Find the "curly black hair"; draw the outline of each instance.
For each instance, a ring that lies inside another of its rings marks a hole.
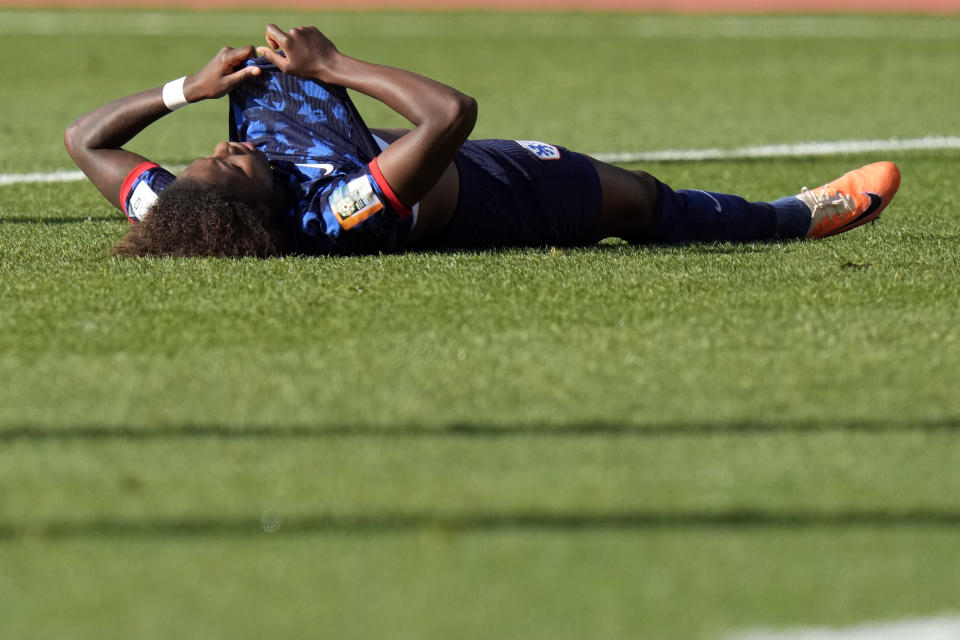
[[[284,238],[268,212],[234,200],[198,181],[178,179],[162,192],[141,222],[132,226],[129,232],[113,248],[112,253],[117,256],[230,257],[269,257],[284,253]]]

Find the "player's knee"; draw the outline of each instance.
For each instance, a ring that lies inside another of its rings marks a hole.
[[[641,171],[629,171],[615,166],[598,163],[598,175],[601,181],[602,201],[602,235],[617,237],[633,242],[641,242],[646,237],[656,203],[657,191],[656,180],[648,173]]]
[[[642,210],[652,212],[656,205],[658,190],[657,186],[658,182],[651,174],[638,170],[632,172],[637,182],[639,206]]]

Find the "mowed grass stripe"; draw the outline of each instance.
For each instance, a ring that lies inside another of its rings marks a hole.
[[[238,427],[445,428],[456,425],[531,426],[749,424],[948,423],[960,413],[950,380],[957,365],[955,315],[958,224],[935,185],[947,180],[949,157],[904,159],[905,191],[877,225],[826,242],[646,249],[616,243],[592,249],[433,254],[338,259],[126,261],[106,258],[110,244],[123,233],[127,223],[1,224],[4,311],[0,318],[6,402],[0,405],[0,423],[10,427],[163,427],[229,423]],[[660,166],[681,185],[697,174],[712,184],[756,180],[751,162]],[[774,183],[787,182],[793,174],[830,174],[850,161],[833,159],[825,169],[800,160],[769,168]],[[20,190],[29,197],[96,198],[80,185],[50,186],[40,191]],[[70,210],[54,206],[34,209],[65,221]],[[23,219],[22,200],[9,199],[10,213]],[[39,254],[57,260],[50,268],[34,259]],[[774,195],[779,186],[753,187]],[[49,384],[67,375],[70,385]]]
[[[459,623],[458,638],[584,638],[601,631],[604,637],[715,638],[735,629],[808,625],[841,626],[865,620],[916,617],[915,611],[948,612],[954,601],[928,585],[956,586],[955,572],[942,560],[956,542],[946,530],[706,531],[653,530],[640,535],[632,531],[458,533],[439,529],[379,536],[341,535],[182,538],[84,539],[17,543],[18,554],[0,542],[5,571],[0,574],[5,630],[19,638],[96,636],[95,623],[109,616],[111,630],[139,629],[141,637],[259,637],[291,634],[319,627],[342,637],[441,638]],[[829,590],[808,585],[826,580],[833,586]],[[898,603],[881,609],[877,601]]]
[[[542,434],[511,438],[429,437],[403,440],[376,437],[316,440],[194,438],[186,446],[182,440],[21,441],[5,443],[0,455],[0,482],[20,487],[0,504],[0,522],[9,538],[35,533],[53,536],[134,535],[163,535],[179,528],[187,535],[215,535],[219,530],[250,534],[262,518],[276,519],[304,533],[355,529],[383,533],[441,525],[465,529],[689,528],[706,527],[782,528],[799,527],[956,527],[960,510],[960,438],[953,432],[846,433],[785,433],[641,437],[603,435],[577,438]],[[45,474],[29,474],[32,468],[45,468]]]
[[[447,82],[476,97],[482,107],[476,136],[539,139],[582,151],[723,148],[797,140],[912,138],[930,134],[952,136],[958,130],[956,89],[942,84],[938,60],[957,56],[956,18],[895,16],[755,17],[556,14],[446,13],[310,13],[282,14],[235,12],[76,12],[56,13],[71,31],[66,34],[30,35],[12,33],[7,37],[11,49],[32,49],[34,65],[13,68],[6,88],[0,90],[10,126],[0,157],[0,173],[46,171],[69,166],[61,141],[63,129],[75,118],[109,98],[155,86],[193,70],[222,46],[262,42],[263,23],[287,17],[291,24],[318,22],[345,52],[404,66]],[[208,102],[174,114],[137,138],[133,149],[164,164],[206,154],[225,134],[225,104]],[[371,126],[402,126],[405,122],[386,108],[358,96],[357,103]],[[858,90],[878,68],[883,68],[885,105],[880,110],[864,103]],[[200,35],[166,35],[148,38],[123,31],[135,23],[172,25]],[[83,33],[87,21],[110,33],[110,47],[103,47],[102,33]],[[479,54],[497,49],[489,64],[469,67]],[[64,73],[60,47],[73,53],[70,74]],[[649,29],[667,31],[671,37],[642,38]],[[789,37],[796,24],[814,37]],[[57,42],[52,46],[36,47],[38,39]],[[9,12],[11,25],[16,29],[18,12]],[[33,105],[53,95],[42,110]],[[930,29],[950,37],[925,36]],[[435,56],[432,43],[447,54]],[[719,36],[732,25],[731,38]],[[573,41],[585,46],[562,46]]]
[[[57,36],[64,35],[157,37],[206,36],[235,37],[271,22],[287,27],[304,23],[317,24],[330,33],[363,29],[371,37],[417,40],[448,40],[479,32],[490,38],[516,38],[518,22],[539,22],[539,27],[523,31],[522,37],[539,40],[595,40],[602,38],[652,40],[681,38],[732,39],[776,39],[827,40],[837,38],[872,40],[880,38],[936,40],[956,38],[951,16],[913,15],[727,15],[677,16],[639,13],[633,14],[593,12],[587,15],[564,12],[517,12],[475,11],[471,12],[345,11],[176,10],[133,11],[120,9],[87,9],[79,11],[0,9],[0,35]],[[433,28],[436,21],[444,22],[445,30]]]

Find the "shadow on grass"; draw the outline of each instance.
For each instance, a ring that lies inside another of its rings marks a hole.
[[[0,443],[27,441],[167,440],[205,438],[233,440],[256,439],[339,439],[362,438],[496,438],[529,437],[561,438],[570,437],[613,436],[644,438],[673,437],[702,437],[745,434],[778,435],[813,433],[857,432],[861,433],[960,432],[960,416],[938,419],[872,420],[746,421],[649,424],[603,422],[509,425],[466,423],[432,426],[401,425],[389,426],[366,425],[315,426],[303,425],[279,426],[266,425],[236,426],[221,424],[174,425],[161,427],[105,426],[48,427],[30,426],[0,428]]]
[[[934,509],[875,511],[779,511],[742,509],[722,511],[659,512],[655,511],[577,512],[464,513],[454,514],[387,512],[363,514],[323,515],[304,515],[286,518],[281,515],[266,515],[258,519],[251,517],[173,518],[69,520],[25,524],[0,522],[0,540],[41,537],[55,539],[111,537],[140,538],[165,537],[245,537],[267,534],[293,535],[322,534],[378,535],[424,531],[443,533],[476,533],[529,530],[541,532],[679,530],[727,529],[735,530],[762,529],[800,530],[805,529],[903,529],[960,527],[960,512]]]
[[[691,242],[672,244],[640,243],[631,243],[613,238],[591,244],[551,247],[547,246],[517,247],[410,247],[403,253],[421,255],[506,255],[526,253],[561,256],[565,254],[578,255],[586,253],[611,254],[628,254],[635,253],[671,255],[724,254],[728,255],[768,253],[772,251],[780,251],[785,246],[803,244],[797,239],[777,239],[742,243],[721,241],[709,242]]]
[[[801,244],[796,240],[774,240],[745,243],[723,242],[695,242],[675,244],[631,243],[614,239],[609,239],[598,243],[555,247],[544,246],[532,247],[412,247],[393,255],[484,255],[522,253],[527,252],[548,254],[555,252],[560,255],[566,252],[575,253],[613,253],[620,254],[634,252],[665,255],[682,253],[687,255],[708,254],[738,255],[768,253],[773,248],[778,250],[785,245]],[[109,222],[113,223],[126,222],[122,216],[105,215],[78,217],[48,217],[24,216],[0,217],[0,224],[39,225],[50,226]],[[364,254],[333,256],[291,254],[297,257],[315,259],[372,257]]]

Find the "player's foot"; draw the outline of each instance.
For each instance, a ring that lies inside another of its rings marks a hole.
[[[901,176],[898,167],[890,162],[877,162],[849,172],[824,186],[811,190],[804,188],[796,197],[809,207],[812,217],[807,238],[821,238],[841,233],[875,220],[892,199],[898,190]]]

